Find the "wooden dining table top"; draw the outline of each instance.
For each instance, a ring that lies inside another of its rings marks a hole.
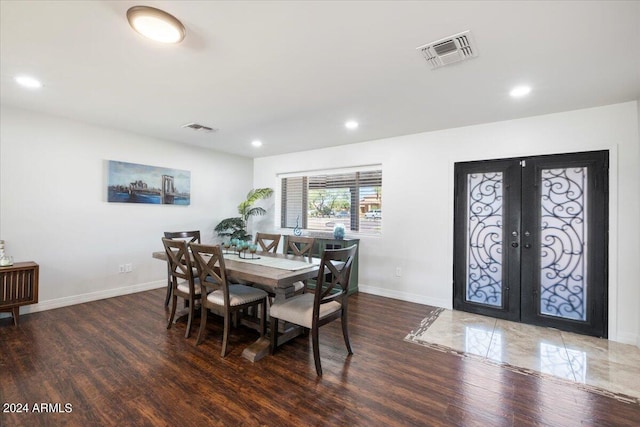
[[[227,275],[232,281],[248,282],[258,284],[269,287],[273,289],[273,293],[278,294],[278,290],[289,288],[296,282],[316,277],[319,269],[319,260],[315,259],[310,263],[307,257],[303,257],[291,255],[257,252],[255,256],[264,257],[268,257],[305,262],[310,266],[306,268],[299,268],[295,270],[289,270],[260,264],[258,259],[254,262],[250,260],[237,260],[231,255],[224,258]],[[166,261],[168,257],[164,251],[158,251],[151,254],[153,258]]]

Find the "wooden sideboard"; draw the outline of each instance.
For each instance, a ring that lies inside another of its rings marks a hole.
[[[0,267],[0,312],[12,312],[14,325],[18,325],[19,321],[19,307],[25,305],[38,303],[38,287],[39,265],[34,262],[18,262],[13,265],[6,267]]]

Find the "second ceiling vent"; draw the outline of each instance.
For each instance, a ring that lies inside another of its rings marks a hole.
[[[477,51],[470,30],[464,32],[432,42],[416,48],[418,50],[433,69],[472,58],[477,56]]]
[[[206,132],[216,132],[219,130],[214,128],[213,128],[196,123],[190,123],[182,125],[182,128],[189,128],[197,131]]]

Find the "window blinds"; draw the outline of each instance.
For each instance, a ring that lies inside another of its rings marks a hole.
[[[281,222],[281,228],[293,228],[297,226],[304,229],[308,228],[309,204],[308,196],[310,190],[330,190],[347,189],[350,194],[350,230],[359,230],[360,201],[365,195],[373,193],[376,188],[378,193],[382,186],[382,170],[376,170],[360,171],[331,174],[322,174],[303,176],[286,177],[282,178]]]

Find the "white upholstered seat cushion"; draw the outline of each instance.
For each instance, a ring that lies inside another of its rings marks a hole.
[[[312,319],[313,307],[315,295],[311,292],[293,297],[281,302],[275,302],[271,305],[270,312],[270,316],[308,328],[312,328]],[[320,309],[319,318],[321,319],[341,309],[341,304],[336,301],[320,305]]]
[[[231,306],[241,305],[259,300],[266,297],[268,295],[265,291],[248,286],[242,285],[229,285],[229,302]],[[207,300],[217,305],[224,305],[223,293],[222,290],[217,290],[212,292],[207,296]]]
[[[296,293],[303,289],[305,286],[304,282],[300,281],[296,281],[298,282],[294,282],[293,286]]]
[[[187,281],[182,281],[177,284],[177,289],[182,292],[188,294],[189,292],[189,285]],[[201,292],[201,288],[199,283],[196,283],[194,286],[195,294],[200,296]]]

